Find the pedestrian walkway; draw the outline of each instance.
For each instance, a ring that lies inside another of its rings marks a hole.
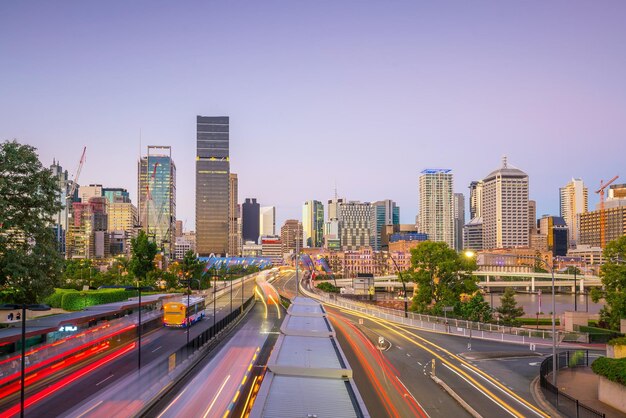
[[[624,418],[626,414],[598,400],[598,391],[599,377],[592,371],[590,367],[561,368],[557,373],[557,382],[559,390],[576,399],[580,402],[600,412],[604,412],[607,418]],[[551,373],[548,378],[551,379]]]

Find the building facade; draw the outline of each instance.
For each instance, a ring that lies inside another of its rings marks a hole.
[[[257,202],[256,198],[246,198],[242,206],[242,222],[243,234],[242,238],[244,243],[251,242],[258,243],[260,232],[260,206]]]
[[[147,146],[147,155],[138,162],[138,183],[139,205],[138,211],[141,227],[156,244],[158,249],[168,257],[173,257],[175,248],[176,210],[176,167],[171,156],[171,146]]]
[[[374,251],[380,251],[382,247],[382,236],[386,225],[399,225],[400,215],[400,209],[393,200],[386,199],[388,200],[379,201],[371,203],[372,207],[371,212],[372,219],[370,221],[371,230],[370,235],[370,245]]]
[[[241,234],[239,230],[239,226],[241,214],[240,207],[238,201],[238,177],[236,173],[229,173],[229,221],[228,254],[236,256],[241,255]]]
[[[483,185],[482,181],[472,181],[469,187],[470,193],[469,198],[470,220],[482,216],[481,206],[482,204],[482,191]]]
[[[455,241],[455,250],[460,251],[464,248],[463,239],[463,228],[465,224],[465,214],[464,195],[460,193],[454,193],[453,201],[454,203],[454,219]]]
[[[110,250],[109,235],[107,231],[108,220],[106,211],[107,207],[105,198],[101,197],[91,197],[88,202],[73,202],[66,239],[66,259],[85,259],[108,258],[110,255]]]
[[[565,221],[569,229],[569,240],[571,246],[575,246],[579,238],[580,231],[579,220],[580,214],[588,212],[588,190],[585,186],[582,179],[573,179],[567,185],[559,189],[560,205],[560,215]]]
[[[544,215],[539,221],[539,234],[546,236],[547,246],[548,250],[552,251],[553,256],[566,256],[569,247],[568,240],[569,235],[568,230],[568,226],[563,218],[554,216]]]
[[[122,202],[129,202],[131,201],[129,193],[127,189],[121,188],[102,188],[102,196],[106,198],[107,203]]]
[[[419,194],[420,198],[419,207],[419,224],[420,232],[426,233],[431,241],[444,242],[451,248],[455,248],[454,204],[453,199],[453,174],[451,169],[426,169],[421,172],[419,179]]]
[[[363,247],[369,247],[371,240],[371,231],[372,207],[368,202],[363,203],[354,201],[340,203],[338,209],[339,230],[341,247],[342,250],[357,250]]]
[[[276,218],[276,210],[275,206],[265,206],[260,208],[259,228],[261,236],[276,236],[276,224],[275,226]]]
[[[81,202],[87,203],[91,197],[99,197],[103,196],[103,189],[102,185],[98,184],[90,184],[92,185],[80,186],[78,189],[79,197]]]
[[[508,248],[520,248],[529,246],[529,199],[528,195],[529,183],[528,175],[519,169],[509,166],[505,156],[502,167],[489,174],[483,181],[483,201],[482,205],[483,225],[483,245],[484,249]]]
[[[281,246],[283,255],[291,253],[295,254],[297,250],[301,250],[302,248],[303,231],[302,224],[298,220],[290,219],[286,220],[281,228]]]
[[[66,251],[66,236],[68,228],[68,222],[69,214],[73,202],[77,200],[77,190],[74,191],[75,196],[70,196],[73,182],[68,178],[68,171],[63,169],[57,161],[53,161],[53,164],[49,167],[56,182],[57,199],[57,203],[61,205],[61,209],[55,214],[53,219],[54,225],[54,231],[57,244],[57,250],[64,258]]]
[[[304,203],[302,210],[302,222],[304,238],[304,243],[305,247],[322,247],[323,243],[324,223],[324,208],[322,202],[315,200],[309,200]]]
[[[213,117],[197,116],[196,188],[196,250],[199,256],[224,255],[229,251],[230,195],[229,127],[229,117],[225,116]]]
[[[600,209],[593,211],[587,212],[579,215],[580,223],[580,233],[577,245],[583,245],[593,247],[601,247],[601,226],[602,218]],[[626,204],[623,206],[617,206],[604,209],[605,241],[607,243],[626,235]]]

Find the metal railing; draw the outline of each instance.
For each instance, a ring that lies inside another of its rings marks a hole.
[[[523,344],[532,343],[547,343],[552,341],[552,332],[548,330],[536,330],[524,328],[519,328],[487,323],[475,322],[461,319],[440,317],[409,312],[408,318],[404,318],[404,311],[385,307],[381,307],[345,298],[335,294],[328,294],[313,287],[313,294],[309,290],[301,289],[324,302],[390,321],[425,329],[449,333],[455,335],[503,341]],[[557,332],[557,341],[588,343],[588,334],[579,332]]]
[[[541,363],[540,370],[540,385],[544,395],[549,402],[556,407],[557,410],[569,417],[584,418],[584,417],[595,418],[597,417],[604,418],[605,414],[590,407],[584,404],[577,399],[563,392],[553,385],[548,377],[553,369],[553,356],[549,356]],[[557,354],[557,370],[570,367],[585,366],[589,366],[589,350],[577,350],[575,351],[565,351]]]

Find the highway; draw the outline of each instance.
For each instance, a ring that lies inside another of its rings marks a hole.
[[[132,342],[118,351],[99,358],[66,376],[53,382],[49,382],[46,387],[36,387],[26,391],[26,416],[59,416],[90,398],[95,394],[114,384],[137,370],[137,355],[136,342]],[[162,361],[186,343],[186,329],[159,328],[142,336],[142,365],[146,366],[151,362]],[[207,296],[206,318],[190,328],[190,338],[192,339],[213,325],[213,313],[212,296],[209,292]],[[217,299],[216,310],[216,320],[220,320],[230,312],[230,294],[226,293]],[[234,284],[232,301],[233,309],[237,309],[241,304],[241,287]],[[251,278],[246,280],[244,300],[253,295],[254,282]],[[11,409],[5,411],[2,416],[17,416],[19,412],[19,403]],[[129,388],[130,394],[133,388]],[[142,389],[137,387],[138,392]]]
[[[403,403],[392,400],[391,386],[395,386],[394,375],[401,384],[396,391],[403,395],[407,392],[429,416],[443,416],[451,414],[468,415],[431,377],[434,358],[436,375],[478,414],[484,416],[547,416],[534,403],[530,390],[530,383],[538,374],[539,364],[550,348],[539,348],[537,352],[532,352],[525,346],[473,339],[469,350],[469,339],[450,335],[419,330],[345,310],[336,309],[326,305],[338,333],[338,338],[355,372],[355,380],[373,416],[406,416],[403,410],[394,411],[390,404],[399,409]],[[384,337],[382,356],[384,360],[372,361],[373,355],[369,358],[363,355],[371,350],[363,350],[368,344],[358,337],[355,328],[373,345],[377,345],[379,337]],[[295,292],[295,281],[291,277],[280,279],[273,284],[288,297]],[[378,385],[387,390],[381,395]],[[361,347],[355,345],[359,339],[362,343]],[[372,375],[379,375],[377,379],[371,380]],[[379,372],[367,371],[375,368]],[[360,368],[364,374],[356,373]],[[389,395],[389,399],[385,399],[385,393]],[[377,402],[370,402],[375,397]]]

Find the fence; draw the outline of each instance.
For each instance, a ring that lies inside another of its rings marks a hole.
[[[580,402],[571,396],[561,391],[551,383],[548,377],[553,368],[553,356],[550,356],[541,363],[540,370],[540,384],[545,397],[553,405],[561,412],[569,417],[584,418],[586,417],[593,418],[597,417],[604,418],[605,414],[598,411]],[[576,351],[565,351],[557,354],[557,370],[563,368],[581,366],[589,366],[589,354],[588,350],[578,350]],[[582,355],[576,354],[581,352]]]
[[[439,317],[409,312],[406,318],[403,310],[381,307],[356,301],[333,294],[328,294],[313,287],[314,296],[309,290],[301,289],[306,293],[328,303],[394,322],[426,329],[445,332],[456,335],[468,337],[475,337],[517,343],[536,343],[552,341],[552,332],[548,330],[537,330],[504,326],[495,324],[475,322],[461,319]],[[588,334],[576,332],[557,332],[557,341],[562,341],[584,343],[588,342]]]

